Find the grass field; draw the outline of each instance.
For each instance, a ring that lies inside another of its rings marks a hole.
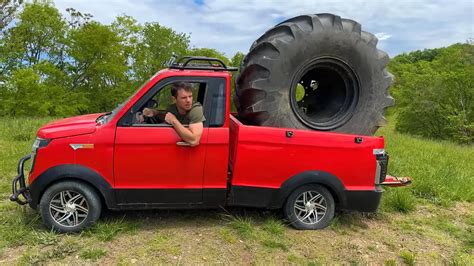
[[[391,155],[389,169],[389,174],[413,177],[414,181],[410,187],[391,189],[385,193],[380,210],[377,214],[338,213],[330,228],[318,231],[296,231],[287,226],[278,212],[250,209],[230,209],[195,211],[154,211],[106,212],[96,226],[79,234],[71,235],[60,235],[47,231],[43,226],[37,213],[27,207],[21,207],[9,201],[11,180],[16,174],[17,159],[29,152],[37,128],[53,118],[29,119],[0,118],[0,264],[80,264],[84,263],[131,264],[160,263],[181,264],[200,263],[267,264],[365,264],[369,263],[391,265],[437,264],[474,265],[474,151],[473,147],[459,146],[451,143],[430,141],[396,133],[390,125],[378,132],[386,137],[386,149]]]

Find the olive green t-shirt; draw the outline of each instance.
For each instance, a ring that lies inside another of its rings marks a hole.
[[[169,112],[176,116],[176,117],[181,124],[186,125],[193,124],[201,122],[203,122],[206,120],[203,113],[203,109],[202,105],[198,102],[194,102],[191,109],[184,116],[179,113],[175,104],[170,105],[167,109],[167,112]]]

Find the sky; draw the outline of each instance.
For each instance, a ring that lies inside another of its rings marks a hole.
[[[257,1],[237,0],[82,0],[54,0],[55,5],[64,15],[66,8],[71,7],[83,13],[91,13],[95,20],[108,25],[119,15],[130,15],[140,23],[157,22],[161,25],[169,27],[178,32],[189,34],[192,47],[201,48],[201,47],[212,48],[224,53],[227,57],[231,57],[237,52],[247,53],[251,44],[267,30],[279,23],[292,17],[305,14],[331,13],[357,21],[362,25],[362,29],[376,34],[379,38],[378,48],[384,50],[392,57],[401,53],[428,48],[434,48],[446,46],[459,42],[463,43],[474,38],[474,0],[400,0],[394,1],[378,0],[285,0],[261,0]]]

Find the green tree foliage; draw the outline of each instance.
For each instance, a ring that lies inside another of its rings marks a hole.
[[[396,129],[400,131],[436,139],[452,140],[461,143],[474,143],[474,46],[467,44],[456,44],[449,47],[431,50],[417,51],[413,53],[405,54],[395,57],[390,64],[390,70],[396,75],[396,81],[392,91],[397,103],[396,111],[397,115]]]
[[[30,67],[45,59],[54,63],[58,63],[64,58],[61,58],[60,45],[64,40],[66,29],[66,23],[56,8],[47,3],[35,3],[25,5],[24,10],[19,14],[18,23],[5,32],[5,36],[2,39],[2,44],[1,48],[3,70],[11,70],[23,67]]]
[[[187,52],[188,55],[197,56],[202,56],[220,59],[222,61],[228,66],[230,63],[229,59],[222,53],[214,49],[208,48],[193,48]]]
[[[140,24],[130,16],[120,16],[110,25],[104,25],[92,20],[92,14],[84,14],[72,8],[67,9],[69,16],[63,17],[49,0],[36,0],[21,6],[21,1],[0,2],[2,10],[0,49],[0,115],[66,116],[85,113],[109,111],[118,103],[122,101],[134,91],[136,87],[163,67],[173,53],[184,56],[189,50],[189,36],[156,23]],[[7,25],[15,16],[17,10],[21,10],[16,18],[15,22],[6,29],[3,25]]]
[[[23,2],[22,0],[0,0],[0,36],[2,36],[4,30],[11,22],[16,16],[17,11],[19,7]]]
[[[236,113],[237,109],[234,101],[235,93],[236,79],[237,77],[240,73],[240,66],[243,59],[245,55],[241,52],[238,52],[232,57],[231,61],[231,65],[238,68],[239,69],[237,73],[234,73],[233,77],[232,75],[231,92],[232,97],[231,106],[231,111]]]
[[[166,62],[170,59],[173,54],[181,55],[186,54],[189,48],[189,36],[183,33],[178,33],[169,28],[162,26],[157,23],[145,23],[142,32],[142,40],[138,45],[138,50],[135,59],[135,66],[134,68],[137,79],[142,81],[145,80],[158,71],[166,67]]]
[[[72,62],[69,68],[72,81],[70,88],[74,91],[77,90],[83,92],[87,97],[90,103],[87,109],[81,112],[91,112],[110,109],[114,104],[124,96],[120,94],[120,89],[128,84],[126,75],[127,69],[126,59],[122,51],[119,36],[108,26],[102,25],[96,22],[90,22],[70,31],[69,36],[70,43],[68,51],[69,56]],[[117,91],[120,96],[115,97]]]

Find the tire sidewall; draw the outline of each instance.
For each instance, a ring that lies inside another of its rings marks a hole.
[[[81,182],[73,181],[65,181],[53,185],[46,189],[40,200],[40,213],[44,224],[51,230],[62,233],[73,233],[78,232],[94,224],[99,219],[101,212],[101,202],[96,192],[88,185]],[[68,227],[58,224],[53,218],[50,213],[49,206],[50,202],[55,195],[59,192],[69,190],[83,195],[86,200],[89,207],[88,215],[84,221],[78,225],[73,227]]]
[[[274,98],[278,101],[270,105],[277,107],[272,110],[276,117],[289,116],[291,113],[291,119],[280,120],[278,126],[285,127],[310,128],[299,119],[292,109],[290,104],[293,90],[292,86],[297,83],[294,79],[301,75],[299,72],[313,61],[324,58],[332,58],[345,63],[354,73],[359,83],[359,96],[356,108],[348,121],[343,125],[334,130],[338,132],[349,132],[364,131],[364,127],[370,126],[366,125],[359,126],[360,122],[354,123],[350,121],[371,121],[371,119],[361,119],[361,114],[366,117],[367,113],[362,110],[373,110],[377,93],[383,92],[376,80],[383,79],[383,69],[379,68],[377,57],[377,50],[361,40],[360,35],[343,31],[325,30],[314,32],[305,38],[297,39],[290,44],[279,46],[281,62],[273,65],[270,71],[273,77],[268,85],[269,88],[274,88],[276,94],[281,95]],[[269,110],[272,106],[262,106],[262,110]],[[257,107],[253,111],[260,111]],[[273,124],[277,121],[268,121]]]
[[[301,230],[311,230],[322,229],[328,226],[331,222],[334,216],[335,210],[335,203],[332,194],[324,187],[320,185],[305,185],[293,191],[288,198],[284,206],[283,210],[286,218],[290,224],[292,226],[296,229]],[[315,191],[323,196],[327,204],[327,209],[325,215],[322,220],[317,223],[312,225],[301,222],[297,217],[294,210],[294,205],[296,200],[302,193],[308,191]]]
[[[319,16],[301,16],[313,21],[313,27],[305,27],[302,19],[291,19],[276,26],[267,32],[254,43],[243,61],[241,72],[236,89],[238,101],[240,105],[239,115],[245,123],[255,125],[309,129],[366,135],[373,135],[379,126],[383,125],[383,115],[387,107],[393,105],[393,101],[388,93],[388,88],[393,80],[386,70],[389,56],[376,48],[376,37],[370,38],[370,34],[360,30],[355,21],[345,20],[341,23],[337,16],[323,14]],[[318,129],[310,126],[308,121],[304,121],[291,105],[295,85],[302,68],[321,58],[330,58],[344,63],[353,73],[358,83],[358,97],[353,101],[357,104],[349,113],[342,115],[347,118],[339,125],[332,127]],[[265,95],[264,99],[256,96],[255,89],[261,92],[258,96]],[[255,66],[259,66],[258,71],[254,71]]]

